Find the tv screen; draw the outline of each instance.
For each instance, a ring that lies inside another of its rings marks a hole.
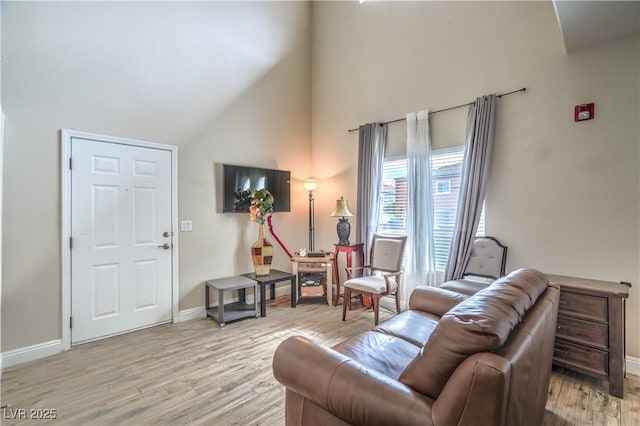
[[[223,164],[223,213],[249,213],[250,198],[253,191],[265,188],[274,196],[273,212],[290,212],[290,171],[286,171],[233,165]]]

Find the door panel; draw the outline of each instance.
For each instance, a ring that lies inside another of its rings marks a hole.
[[[119,315],[120,311],[119,306],[120,269],[118,264],[111,264],[107,265],[94,265],[93,268],[92,292],[91,293],[93,305],[92,320]]]
[[[118,247],[118,223],[119,217],[118,213],[119,205],[119,188],[114,186],[94,185],[92,188],[91,213],[93,217],[91,221],[92,226],[93,242],[94,248]]]
[[[156,200],[156,188],[142,188],[138,187],[134,189],[134,207],[133,211],[134,223],[134,245],[151,245],[155,244],[156,232],[157,227],[155,213],[158,208]]]
[[[172,320],[171,219],[171,151],[76,138],[71,139],[71,153],[73,167],[71,174],[71,231],[73,246],[71,251],[72,345]],[[167,242],[169,249],[162,247]]]
[[[136,299],[135,308],[137,310],[155,307],[157,304],[157,294],[158,290],[157,285],[157,274],[156,276],[157,267],[156,260],[152,259],[150,260],[136,261],[135,264],[134,283]]]

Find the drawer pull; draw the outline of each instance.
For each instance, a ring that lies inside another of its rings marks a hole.
[[[560,305],[566,305],[569,303],[566,300],[560,299],[559,302]]]
[[[564,331],[568,330],[568,326],[560,325],[558,325],[557,328],[557,330]]]
[[[561,354],[566,356],[569,355],[569,352],[564,350],[561,350],[556,348],[555,351],[556,352],[560,353]]]

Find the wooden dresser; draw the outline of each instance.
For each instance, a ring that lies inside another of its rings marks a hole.
[[[554,275],[548,275],[550,282],[560,286],[561,290],[553,360],[554,364],[589,376],[608,379],[609,383],[609,394],[623,399],[623,381],[625,373],[625,301],[628,296],[629,286],[625,284]]]

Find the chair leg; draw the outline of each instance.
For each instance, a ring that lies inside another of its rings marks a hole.
[[[351,292],[349,288],[345,287],[344,290],[343,309],[342,321],[346,321],[346,317],[347,305],[350,305]]]
[[[377,326],[379,322],[379,313],[380,295],[378,294],[372,294],[372,302],[374,313],[374,325]]]
[[[400,307],[399,294],[396,290],[395,296],[396,308],[396,313],[399,314],[400,314]]]

